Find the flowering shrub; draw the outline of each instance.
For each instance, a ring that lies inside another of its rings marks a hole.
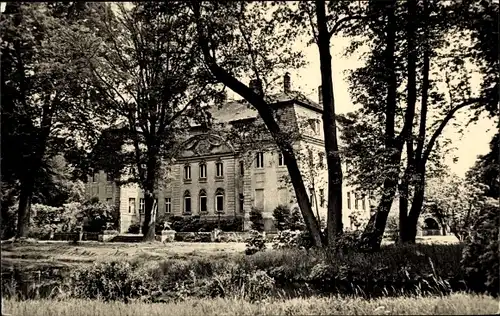
[[[266,248],[265,242],[265,238],[264,234],[259,232],[255,230],[251,230],[250,232],[250,236],[246,241],[246,245],[245,254],[250,255],[263,250]]]
[[[308,249],[312,247],[312,240],[309,235],[308,231],[301,231],[297,230],[293,231],[289,230],[285,230],[279,232],[273,239],[273,249],[299,248],[300,249]]]

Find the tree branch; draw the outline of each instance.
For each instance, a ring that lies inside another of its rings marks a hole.
[[[427,161],[435,143],[437,138],[439,137],[446,125],[454,116],[457,111],[467,106],[480,102],[483,99],[479,98],[472,98],[454,107],[445,117],[439,126],[434,132],[427,146],[422,158],[422,165]]]

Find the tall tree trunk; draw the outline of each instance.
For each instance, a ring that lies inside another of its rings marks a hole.
[[[319,224],[314,215],[297,161],[295,156],[293,147],[288,134],[283,132],[274,118],[272,107],[265,101],[261,95],[257,94],[251,89],[245,85],[218,64],[216,58],[211,54],[211,50],[209,44],[209,39],[204,32],[201,20],[201,10],[199,1],[191,2],[196,22],[199,43],[205,61],[213,76],[219,81],[223,83],[233,91],[241,96],[257,110],[260,116],[283,155],[301,212],[303,216],[305,224],[312,237],[314,246],[317,247],[323,247],[323,242]]]
[[[385,126],[384,137],[385,149],[389,156],[387,163],[390,170],[388,170],[383,185],[381,198],[376,213],[372,215],[361,237],[359,248],[366,251],[374,251],[379,249],[380,247],[388,216],[395,195],[398,182],[398,172],[394,168],[400,164],[402,146],[396,142],[395,135],[395,119],[397,104],[397,90],[398,86],[395,65],[396,33],[396,22],[395,11],[397,3],[394,0],[387,4],[387,16],[388,22],[386,28],[387,39],[386,37],[385,62],[387,77],[387,94]]]
[[[34,175],[27,175],[26,178],[21,181],[21,186],[20,191],[18,211],[17,229],[16,238],[23,238],[27,237],[29,233],[29,229],[31,208],[31,200],[34,192]]]
[[[399,237],[398,242],[404,242],[405,238],[405,234],[407,231],[405,228],[408,214],[408,210],[409,200],[408,202],[409,194],[409,171],[408,166],[399,186],[399,226],[398,224],[399,230]]]
[[[406,231],[404,243],[415,243],[416,241],[417,228],[418,224],[418,220],[422,210],[424,200],[425,192],[424,190],[425,186],[425,174],[418,173],[420,178],[418,182],[415,186],[415,192],[413,197],[411,209],[407,219],[407,223],[405,226]]]
[[[341,235],[343,231],[342,214],[342,174],[341,163],[338,146],[337,133],[335,114],[335,107],[333,87],[332,68],[330,49],[330,35],[328,29],[325,8],[325,1],[316,0],[316,12],[318,27],[318,33],[317,44],[319,49],[322,86],[323,110],[323,127],[325,138],[325,142],[326,158],[328,170],[328,200],[327,233],[328,244],[333,246],[336,236]]]
[[[143,233],[143,241],[154,241],[156,232],[155,231],[155,224],[156,216],[152,213],[156,210],[154,210],[155,198],[155,188],[157,171],[158,165],[158,147],[156,144],[148,145],[148,158],[146,167],[146,171],[145,182],[143,186],[144,191],[145,205],[145,209],[143,227],[142,231]]]

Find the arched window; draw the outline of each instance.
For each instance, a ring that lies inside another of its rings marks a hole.
[[[202,189],[199,193],[199,199],[200,207],[199,212],[202,213],[206,213],[208,212],[207,205],[207,196],[206,191]]]
[[[224,212],[224,191],[222,188],[218,188],[216,191],[215,196],[215,202],[216,212],[220,213]]]
[[[207,167],[206,163],[202,162],[201,164],[200,162],[199,169],[199,175],[200,179],[206,179],[207,177]]]
[[[184,193],[184,213],[190,214],[191,212],[191,196],[189,190],[186,190]]]

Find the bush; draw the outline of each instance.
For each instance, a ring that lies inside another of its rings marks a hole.
[[[274,221],[275,226],[278,231],[283,231],[289,229],[290,223],[291,212],[289,208],[287,206],[283,205],[279,205],[274,209],[273,213]]]
[[[293,231],[289,230],[279,231],[273,240],[273,249],[284,249],[291,248],[304,249],[308,249],[312,247],[312,239],[307,231],[301,231],[297,230]]]
[[[261,251],[265,249],[265,239],[264,234],[259,232],[260,231],[252,230],[250,232],[250,236],[246,241],[246,245],[245,254],[250,255],[251,255],[259,251]]]
[[[140,223],[134,223],[129,226],[128,233],[133,234],[140,234],[141,230],[141,226]]]
[[[302,231],[306,230],[306,228],[305,223],[300,210],[297,206],[291,213],[289,224],[289,229],[292,230],[298,230]]]
[[[478,292],[485,292],[496,297],[499,295],[500,288],[499,279],[500,270],[499,267],[499,231],[500,213],[498,209],[498,203],[487,203],[481,210],[478,217],[475,221],[472,232],[466,240],[461,262],[464,268],[466,277],[466,283],[471,290]]]
[[[262,210],[256,209],[257,208],[252,208],[249,215],[250,215],[250,221],[252,222],[251,227],[251,229],[256,231],[260,232],[264,231],[264,223],[263,219]]]
[[[170,218],[171,223],[171,227],[177,232],[209,232],[219,227],[219,220],[213,221],[202,220],[199,215],[189,216],[191,217],[174,216]],[[233,218],[221,218],[220,223],[220,229],[223,231],[243,231],[243,218],[239,217],[235,217]]]
[[[396,242],[399,238],[399,224],[398,220],[399,219],[394,216],[389,216],[387,220],[386,231],[385,236],[390,240]]]
[[[97,200],[93,199],[84,203],[81,215],[84,219],[83,230],[89,232],[100,232],[106,229],[116,229],[118,226],[119,215],[117,211],[115,206],[100,202]],[[112,223],[112,227],[108,227],[108,223]]]
[[[140,271],[134,266],[127,262],[109,262],[96,264],[90,267],[80,269],[72,273],[70,279],[71,296],[78,298],[93,299],[102,299],[106,301],[114,300],[127,301],[135,299],[146,299],[159,289],[154,283],[152,278],[148,275]]]

